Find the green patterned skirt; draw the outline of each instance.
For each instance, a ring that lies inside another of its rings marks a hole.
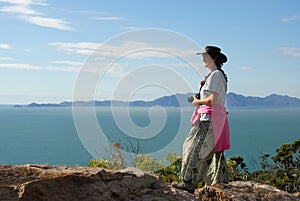
[[[204,181],[206,185],[213,185],[217,183],[229,183],[229,177],[226,164],[226,160],[224,155],[224,151],[218,152],[214,152],[214,143],[212,125],[210,121],[201,121],[197,126],[193,126],[190,131],[188,136],[185,141],[183,145],[183,152],[181,172],[181,180],[184,182],[190,182],[196,184]]]

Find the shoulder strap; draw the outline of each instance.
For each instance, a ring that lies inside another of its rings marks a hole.
[[[212,73],[213,72],[218,69],[218,68],[213,70],[206,76],[205,80],[201,81],[201,85],[199,91],[199,95],[200,93],[200,92],[205,83],[205,82]]]

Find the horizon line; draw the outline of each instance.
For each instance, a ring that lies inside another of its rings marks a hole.
[[[43,102],[33,101],[29,103],[0,103],[0,106],[12,106],[10,105],[17,106],[24,106],[32,104],[60,104],[66,102],[70,103],[77,102],[85,102],[100,101],[102,102],[107,101],[126,102],[130,103],[134,102],[139,101],[149,102],[154,101],[161,98],[170,96],[194,94],[195,93],[190,92],[188,93],[177,93],[169,95],[166,95],[160,96],[150,100],[146,100],[138,99],[130,101],[116,100],[111,100],[105,99],[101,100],[96,99],[92,100],[64,100],[56,102]],[[264,96],[260,96],[246,95],[234,92],[229,92],[225,95],[232,94],[243,96],[247,98],[247,97],[264,98],[274,95],[283,96],[287,96],[285,97],[300,99],[300,98],[294,96],[285,95],[274,93]]]

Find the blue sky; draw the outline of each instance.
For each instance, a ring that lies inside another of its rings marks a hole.
[[[187,88],[177,81],[176,75],[181,74],[195,92],[198,87],[198,83],[205,71],[201,70],[193,75],[181,60],[154,51],[148,55],[144,52],[137,52],[114,62],[115,66],[107,71],[102,61],[122,50],[129,50],[148,47],[148,43],[160,41],[157,38],[153,39],[150,33],[147,37],[147,42],[140,41],[140,37],[124,39],[124,34],[149,28],[161,29],[163,33],[170,31],[176,36],[182,35],[180,41],[191,41],[203,48],[209,44],[220,46],[230,60],[223,66],[229,78],[229,91],[249,96],[265,96],[275,93],[300,98],[300,43],[299,39],[300,31],[300,2],[296,0],[237,1],[233,0],[212,2],[199,0],[176,1],[112,1],[92,0],[88,1],[28,0],[0,0],[0,104],[24,104],[32,102],[58,102],[72,100],[80,72],[97,48],[101,49],[96,75],[103,78],[99,83],[95,92],[95,99],[111,99],[111,91],[122,90],[126,94],[126,88],[130,88],[130,99],[152,99],[160,96],[175,93],[188,93]],[[153,64],[163,66],[168,68],[161,67],[163,73],[159,73],[159,68],[153,73],[141,70],[143,66]],[[196,49],[185,47],[183,42],[182,47],[182,55],[189,57]],[[170,38],[156,47],[164,50],[172,46]],[[129,80],[137,80],[135,76],[142,80],[149,79],[144,88],[140,86],[144,84],[138,81],[129,86]],[[190,61],[197,67],[201,68],[201,58],[194,56]],[[159,80],[175,83],[170,88],[162,86]],[[178,50],[181,44],[174,39]],[[120,87],[115,84],[126,83]],[[121,39],[118,44],[115,39]],[[116,98],[122,100],[122,95]]]

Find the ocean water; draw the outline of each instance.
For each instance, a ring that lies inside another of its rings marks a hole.
[[[11,106],[0,106],[0,164],[35,164],[46,163],[52,165],[87,165],[91,159],[96,157],[88,146],[80,140],[83,136],[77,133],[73,119],[72,112],[72,108],[18,108]],[[229,108],[229,119],[231,134],[231,149],[225,152],[226,157],[236,156],[238,155],[244,158],[249,169],[254,169],[261,153],[269,153],[274,156],[275,149],[286,143],[291,143],[300,137],[300,108],[278,109],[274,108],[270,109],[256,108]],[[182,144],[190,129],[190,125],[189,121],[193,108],[192,107],[180,108],[165,108],[162,114],[162,108],[154,109],[142,108],[131,108],[128,115],[128,111],[121,108],[118,109],[119,120],[125,122],[123,126],[129,124],[127,120],[141,130],[140,136],[132,130],[130,138],[123,134],[129,131],[124,132],[115,123],[110,108],[96,108],[97,119],[104,134],[103,138],[107,137],[113,142],[122,142],[129,141],[136,138],[143,138],[139,142],[139,147],[142,152],[154,152],[153,156],[161,160],[166,153],[171,152],[181,153],[182,149]],[[149,138],[149,130],[154,129],[158,134]],[[96,142],[91,137],[90,142]]]

